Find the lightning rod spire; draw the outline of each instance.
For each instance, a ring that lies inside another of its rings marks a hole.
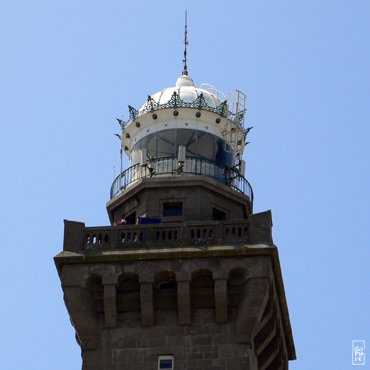
[[[185,45],[184,52],[184,57],[183,61],[184,65],[183,69],[182,74],[187,76],[188,75],[187,62],[187,48],[188,44],[187,33],[187,9],[185,12],[185,24],[184,41],[184,47]]]

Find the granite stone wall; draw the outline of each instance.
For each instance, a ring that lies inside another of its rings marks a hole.
[[[62,267],[62,283],[67,308],[76,331],[76,337],[82,349],[83,370],[157,369],[158,355],[174,355],[175,369],[255,370],[260,368],[258,362],[270,360],[263,351],[266,345],[276,338],[271,361],[281,352],[281,361],[287,357],[284,333],[281,329],[277,334],[276,327],[283,328],[276,297],[271,257],[259,255],[218,258],[164,259],[139,261],[67,264]],[[270,330],[265,336],[260,323],[270,322],[272,309],[275,315]],[[255,348],[255,337],[259,333],[258,349],[262,354],[259,358]]]

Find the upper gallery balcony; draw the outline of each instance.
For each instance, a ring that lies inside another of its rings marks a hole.
[[[123,191],[134,185],[137,181],[143,178],[158,177],[170,177],[187,175],[192,176],[205,176],[211,178],[219,183],[224,184],[241,193],[248,197],[248,200],[252,210],[253,202],[253,191],[251,186],[244,176],[239,172],[237,168],[224,166],[210,160],[193,157],[186,157],[186,160],[182,162],[178,160],[178,157],[161,157],[149,161],[144,165],[138,163],[130,167],[117,176],[113,182],[111,187],[110,194],[111,199]]]

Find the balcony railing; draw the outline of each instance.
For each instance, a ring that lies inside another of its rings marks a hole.
[[[163,157],[148,161],[146,165],[135,164],[124,171],[116,177],[111,187],[110,195],[111,199],[119,193],[133,184],[141,178],[155,177],[181,176],[182,174],[207,176],[219,182],[229,186],[235,190],[247,196],[253,207],[253,190],[249,183],[236,169],[228,167],[221,166],[214,162],[196,157],[187,157],[185,162],[182,167],[178,161],[177,157]]]
[[[235,244],[246,243],[250,242],[250,222],[246,220],[237,222],[228,221],[218,222],[203,222],[181,223],[142,225],[128,225],[108,227],[85,227],[83,231],[83,250],[106,250],[138,248],[154,247],[159,248],[163,247],[168,248],[196,246],[207,248],[207,245],[222,245],[229,243]]]

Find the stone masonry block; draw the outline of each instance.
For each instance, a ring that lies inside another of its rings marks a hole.
[[[105,326],[109,328],[113,328],[117,326],[117,298],[116,289],[117,291],[116,285],[104,285],[104,310],[105,322]]]
[[[153,294],[153,284],[151,283],[142,282],[141,284],[140,282],[140,294],[141,310],[142,322],[143,326],[149,326],[154,325],[154,317]]]
[[[179,324],[183,325],[190,324],[191,322],[191,317],[190,294],[190,286],[189,281],[178,281],[177,284],[177,289],[178,311],[178,316]]]
[[[227,280],[215,280],[215,318],[217,323],[226,323],[228,319],[227,300]]]

